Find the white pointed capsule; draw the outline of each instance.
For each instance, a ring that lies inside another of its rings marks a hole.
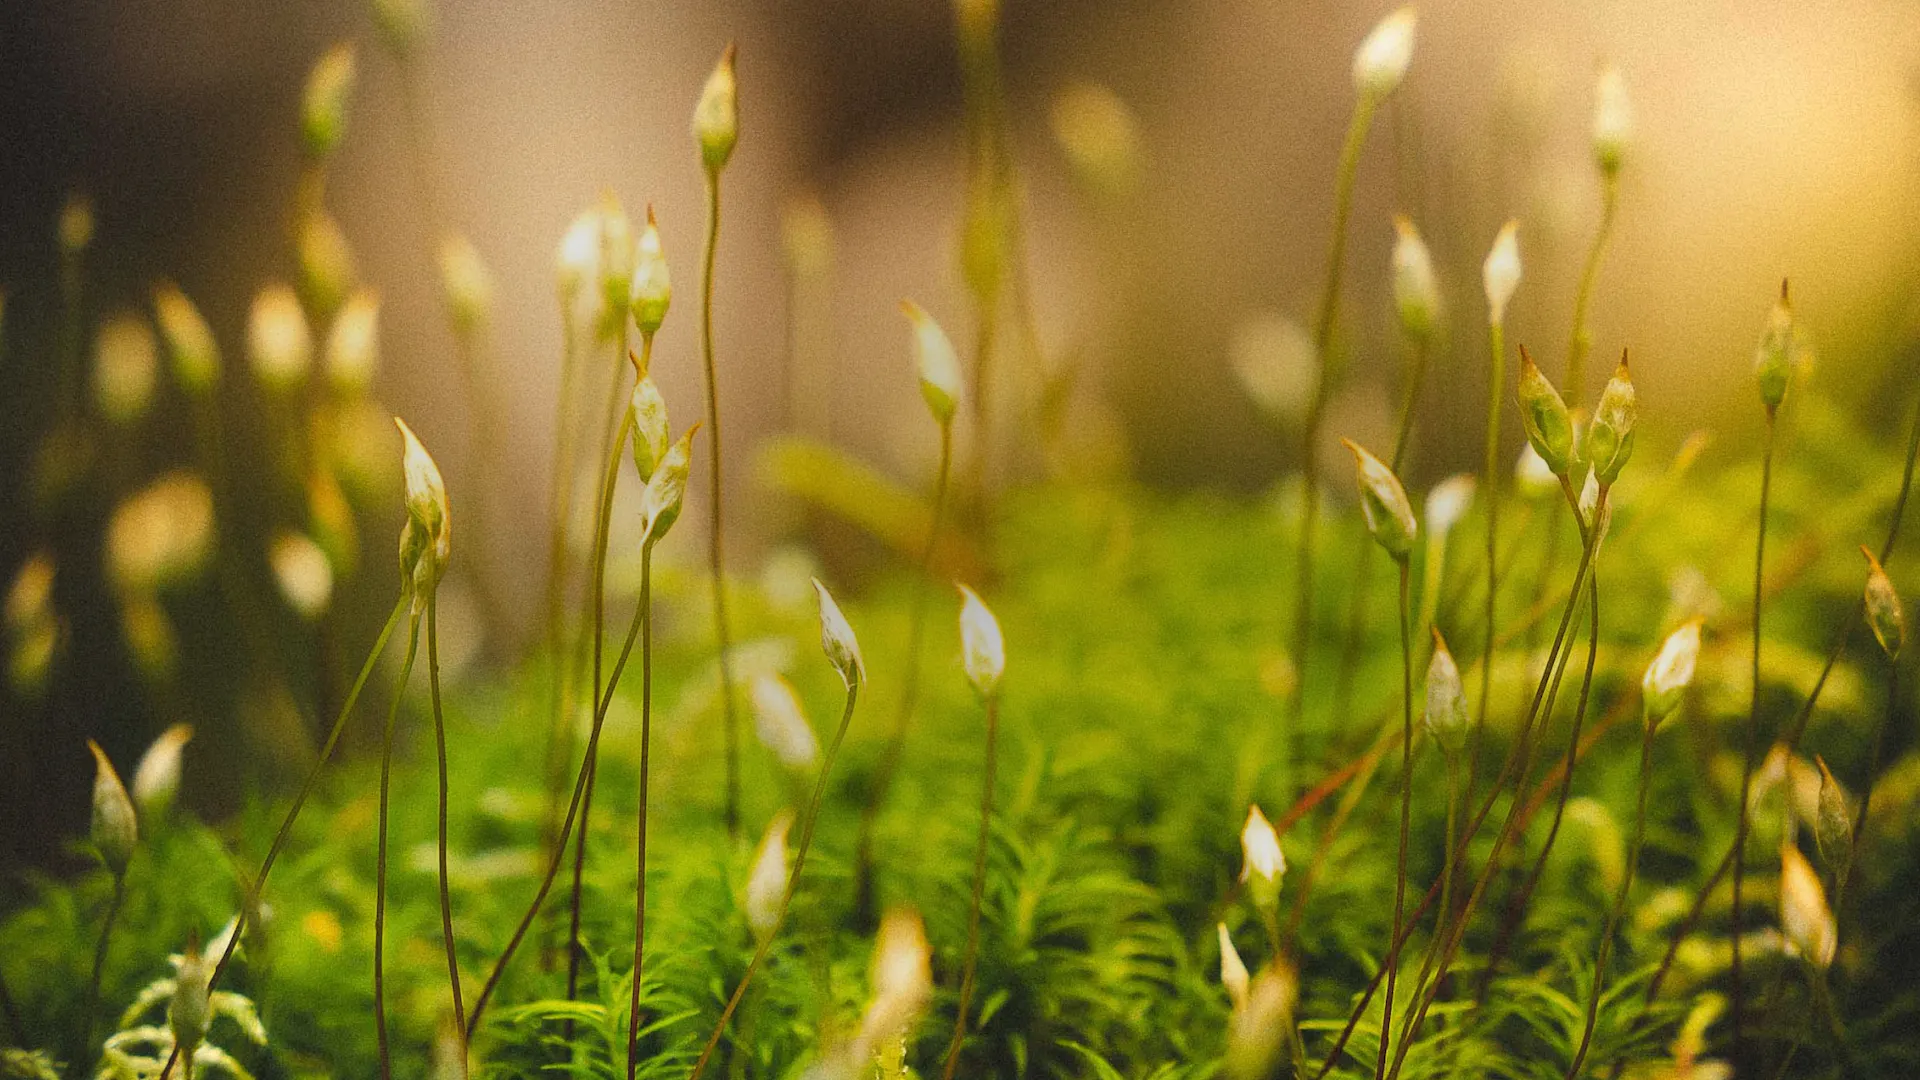
[[[405,502],[408,518],[402,533],[400,558],[403,573],[419,604],[438,584],[450,557],[450,508],[444,483],[437,465],[408,425],[396,416],[393,420],[404,438],[403,467],[406,491]]]
[[[1463,685],[1457,664],[1436,627],[1433,631],[1434,651],[1427,671],[1425,687],[1425,726],[1437,744],[1449,757],[1464,748],[1469,725]]]
[[[1781,931],[1793,951],[1822,971],[1831,966],[1837,947],[1837,927],[1823,888],[1813,867],[1791,841],[1781,844],[1780,902]]]
[[[1599,168],[1609,176],[1618,172],[1632,136],[1633,114],[1623,75],[1617,67],[1609,65],[1601,71],[1596,81],[1593,129],[1593,146]]]
[[[786,679],[777,673],[769,671],[755,675],[750,687],[750,697],[754,713],[756,733],[761,741],[787,769],[801,772],[809,771],[817,764],[819,753],[817,741],[796,691]]]
[[[771,822],[759,846],[747,883],[745,909],[747,921],[757,939],[764,941],[777,929],[787,882],[788,855],[787,838],[793,819],[791,812],[782,810]]]
[[[738,131],[737,80],[735,69],[736,47],[730,42],[707,80],[693,116],[692,132],[701,151],[704,164],[710,176],[717,176],[728,162],[737,142]]]
[[[1771,412],[1782,403],[1789,387],[1796,349],[1794,319],[1789,299],[1788,283],[1783,280],[1778,298],[1770,309],[1767,323],[1755,354],[1755,377],[1763,405]]]
[[[90,739],[87,743],[96,763],[96,775],[93,787],[90,838],[110,871],[117,876],[124,874],[138,838],[137,818],[133,804],[117,772],[104,752],[97,743]]]
[[[663,324],[671,303],[671,280],[653,207],[649,203],[646,213],[646,222],[637,245],[637,258],[630,305],[632,315],[643,336],[654,334]]]
[[[1270,912],[1276,909],[1280,884],[1287,865],[1276,832],[1257,804],[1252,804],[1240,835],[1243,859],[1240,881],[1246,886],[1250,900],[1257,909]]]
[[[944,427],[951,423],[962,394],[962,380],[957,354],[947,334],[925,310],[911,300],[901,300],[900,310],[910,322],[914,340],[913,351],[918,370],[921,394],[937,422]]]
[[[1233,1009],[1237,1012],[1246,1005],[1250,983],[1250,974],[1235,946],[1226,925],[1222,922],[1217,924],[1220,955],[1220,976],[1223,987],[1227,992]]]
[[[648,375],[643,374],[637,380],[629,401],[635,415],[631,442],[633,458],[638,475],[644,479],[650,479],[665,457],[671,438],[666,402],[657,385]]]
[[[1406,494],[1398,478],[1386,464],[1350,439],[1342,439],[1342,443],[1354,455],[1362,510],[1368,529],[1378,543],[1397,559],[1406,559],[1417,533],[1417,522]]]
[[[1440,318],[1441,297],[1430,253],[1413,222],[1404,215],[1395,215],[1396,242],[1392,254],[1392,283],[1397,312],[1402,329],[1409,339],[1423,344],[1431,340]]]
[[[920,915],[910,908],[894,908],[883,916],[876,942],[870,975],[873,995],[856,1038],[852,1061],[867,1062],[884,1041],[907,1037],[932,998],[933,986],[930,965],[931,953]]]
[[[1507,307],[1522,278],[1522,264],[1517,242],[1517,220],[1509,220],[1501,229],[1483,264],[1483,286],[1488,306],[1490,325],[1504,324]]]
[[[1416,12],[1411,5],[1393,12],[1379,22],[1362,42],[1355,52],[1352,72],[1355,89],[1364,101],[1376,104],[1390,95],[1400,84],[1409,66],[1413,51],[1416,25]]]
[[[249,358],[256,377],[264,387],[277,393],[290,393],[303,381],[311,364],[313,349],[312,335],[298,297],[291,288],[282,284],[273,284],[262,289],[256,296],[250,312],[248,328]]]
[[[190,1056],[199,1048],[209,1029],[213,1013],[211,1002],[211,980],[219,954],[210,949],[203,953],[196,940],[189,942],[177,965],[174,992],[169,1002],[168,1015],[169,1027],[181,1055]]]
[[[180,786],[184,746],[193,738],[194,730],[192,724],[176,723],[167,728],[149,747],[136,768],[131,794],[142,816],[151,821],[163,816],[174,801]]]
[[[852,691],[866,681],[866,673],[857,638],[837,603],[824,585],[815,577],[813,584],[817,595],[823,652],[841,676],[848,690]]]
[[[1860,549],[1869,562],[1869,572],[1864,591],[1864,603],[1867,620],[1883,650],[1890,659],[1897,659],[1904,645],[1905,617],[1901,600],[1890,579],[1874,553],[1863,545]]]
[[[1846,794],[1832,775],[1823,758],[1816,756],[1815,761],[1820,774],[1815,831],[1817,850],[1838,883],[1844,883],[1850,870],[1852,847],[1852,817]]]
[[[1668,635],[1661,648],[1643,675],[1643,715],[1648,726],[1655,726],[1670,715],[1679,705],[1693,679],[1701,642],[1702,620],[1695,618]]]
[[[997,619],[973,590],[964,585],[957,585],[962,601],[959,622],[963,667],[967,678],[981,698],[990,698],[995,695],[1005,667],[1004,641]]]
[[[662,455],[642,493],[643,543],[651,545],[662,539],[681,515],[691,464],[691,443],[701,424],[695,423]]]

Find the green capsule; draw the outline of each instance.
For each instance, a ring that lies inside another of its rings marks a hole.
[[[1342,439],[1343,443],[1355,456],[1363,513],[1369,530],[1377,541],[1396,559],[1405,560],[1417,533],[1417,523],[1410,503],[1399,480],[1387,465],[1350,439]]]
[[[1870,550],[1863,545],[1861,549],[1869,563],[1869,573],[1864,591],[1865,614],[1873,632],[1890,659],[1897,659],[1904,643],[1905,619],[1901,601],[1891,581],[1878,560]]]
[[[1794,324],[1788,296],[1788,283],[1783,279],[1779,298],[1770,311],[1766,328],[1757,347],[1755,361],[1755,375],[1763,404],[1771,411],[1781,404],[1786,394],[1791,374],[1794,351]]]
[[[1523,346],[1521,350],[1522,366],[1518,388],[1522,420],[1530,444],[1555,475],[1564,477],[1568,475],[1575,447],[1573,422],[1564,400],[1539,369]]]
[[[1631,381],[1625,352],[1604,389],[1585,435],[1585,458],[1600,485],[1604,487],[1612,484],[1631,456],[1637,408],[1637,394]]]

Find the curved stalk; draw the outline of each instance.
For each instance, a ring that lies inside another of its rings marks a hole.
[[[703,358],[707,393],[710,455],[710,560],[726,762],[725,822],[729,838],[739,840],[739,736],[734,697],[730,629],[727,615],[724,576],[724,522],[722,436],[712,324],[713,290],[717,241],[721,218],[720,179],[718,171],[708,170],[707,178],[709,212],[703,261],[701,316]]]
[[[388,818],[393,732],[401,701],[415,658],[419,641],[420,615],[416,610],[410,617],[408,646],[383,730],[379,794],[377,859],[373,959],[373,987],[374,1013],[381,1080],[389,1080],[392,1076],[385,1002],[384,956],[386,891],[388,860]]]
[[[651,568],[653,544],[650,540],[642,546],[641,583],[638,616],[641,630],[642,706],[640,773],[638,796],[638,841],[635,931],[627,1053],[627,1080],[635,1080],[637,1070],[646,923],[646,912],[652,670]]]
[[[1505,360],[1503,322],[1495,320],[1489,324],[1491,360],[1486,441],[1480,491],[1486,510],[1486,557],[1487,579],[1484,613],[1485,629],[1477,716],[1469,738],[1467,801],[1471,803],[1491,697],[1491,680],[1496,642],[1497,613],[1496,608],[1499,567],[1497,556],[1500,464],[1499,451],[1502,422]]]
[[[448,811],[449,795],[447,754],[444,713],[442,704],[437,643],[437,591],[427,594],[427,634],[430,696],[434,720],[438,773],[437,835],[440,915],[454,1011],[454,1022],[462,1052],[461,1074],[465,1075],[467,1039],[465,1012],[452,923],[448,861]]]
[[[1741,1062],[1745,1052],[1743,1015],[1744,995],[1741,941],[1744,852],[1749,822],[1748,800],[1750,796],[1752,776],[1758,763],[1759,741],[1758,735],[1764,587],[1764,557],[1776,426],[1776,410],[1769,408],[1767,414],[1754,569],[1753,618],[1750,707],[1746,728],[1745,758],[1739,795],[1732,867],[1730,994],[1731,1030],[1734,1062]]]
[[[562,295],[562,327],[563,335],[555,453],[549,511],[551,528],[546,603],[548,660],[550,668],[550,725],[546,765],[549,806],[544,827],[543,850],[551,849],[557,828],[566,766],[572,755],[573,734],[570,685],[562,657],[565,650],[565,624],[569,526],[572,514],[575,445],[572,409],[577,373],[577,329],[569,301]]]
[[[1652,723],[1648,723],[1642,739],[1636,817],[1622,880],[1600,941],[1595,970],[1592,995],[1588,1003],[1582,1035],[1572,1062],[1565,1076],[1566,1080],[1576,1080],[1584,1063],[1596,1026],[1598,1008],[1605,984],[1605,974],[1612,944],[1625,910],[1643,844],[1651,774],[1651,757],[1655,728]]]
[[[773,927],[761,940],[740,981],[736,986],[690,1074],[689,1080],[698,1080],[704,1073],[732,1017],[784,923],[809,851],[831,768],[850,725],[858,697],[858,683],[848,686],[845,708],[840,723],[823,759],[807,809],[795,858]]]
[[[82,1036],[79,1049],[84,1055],[91,1046],[95,1029],[95,1022],[104,970],[113,929],[124,900],[127,873],[123,870],[114,876],[114,887],[97,942],[82,1017]]]
[[[980,922],[989,847],[997,757],[997,736],[999,720],[999,698],[994,694],[986,699],[986,715],[987,723],[981,818],[975,854],[966,951],[954,1030],[944,1061],[941,1080],[953,1080],[964,1040],[967,1015],[977,970]]]
[[[1602,214],[1598,229],[1584,265],[1576,295],[1565,385],[1571,404],[1577,406],[1584,398],[1584,362],[1591,345],[1591,335],[1586,324],[1591,298],[1607,243],[1610,237],[1616,216],[1618,189],[1617,175],[1610,172],[1602,172]]]
[[[1410,823],[1412,775],[1411,768],[1413,719],[1411,644],[1410,640],[1409,563],[1404,555],[1399,560],[1399,613],[1403,677],[1402,792],[1391,944],[1385,961],[1386,979],[1378,1054],[1375,1073],[1376,1079],[1384,1075],[1389,1047],[1393,1007],[1403,928],[1407,849]]]

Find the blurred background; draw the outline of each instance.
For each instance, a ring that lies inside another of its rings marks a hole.
[[[898,299],[915,297],[970,351],[973,329],[957,256],[964,188],[961,78],[950,6],[916,0],[657,3],[459,0],[438,5],[409,66],[380,46],[372,13],[350,0],[9,0],[0,19],[0,285],[5,291],[0,437],[0,579],[18,583],[36,551],[53,553],[60,661],[37,693],[9,692],[0,744],[0,863],[46,862],[85,817],[86,736],[127,762],[174,720],[256,741],[242,753],[204,754],[295,776],[335,684],[387,611],[397,500],[361,499],[358,562],[332,558],[332,612],[320,621],[281,608],[229,620],[214,589],[170,593],[159,623],[130,614],[100,565],[115,505],[193,455],[193,428],[163,387],[152,410],[98,429],[67,510],[47,511],[42,495],[60,427],[58,359],[73,333],[90,364],[118,315],[150,318],[153,285],[171,280],[198,305],[221,348],[226,384],[246,384],[248,315],[263,284],[297,281],[304,169],[299,108],[311,67],[336,42],[357,43],[348,135],[330,162],[323,202],[350,250],[354,279],[379,292],[377,402],[409,420],[441,462],[490,595],[467,595],[473,651],[501,660],[538,636],[562,337],[554,252],[567,223],[611,192],[636,217],[653,204],[678,288],[653,369],[682,427],[703,403],[696,304],[706,197],[687,122],[705,76],[728,41],[738,42],[742,140],[726,176],[715,315],[736,573],[749,574],[791,521],[761,481],[755,450],[786,430],[827,440],[918,491],[931,479],[937,444],[918,402]],[[1407,213],[1433,248],[1448,313],[1419,418],[1409,478],[1423,483],[1476,462],[1487,371],[1479,264],[1502,221],[1517,219],[1525,273],[1508,325],[1553,374],[1562,367],[1578,268],[1599,221],[1600,185],[1589,148],[1595,72],[1617,64],[1634,103],[1635,131],[1593,309],[1592,390],[1618,350],[1630,346],[1649,426],[1674,441],[1691,428],[1757,426],[1746,373],[1769,300],[1786,274],[1822,362],[1849,366],[1835,385],[1883,430],[1914,379],[1920,169],[1920,8],[1910,0],[1723,3],[1640,0],[1561,6],[1489,0],[1422,9],[1412,70],[1368,142],[1360,168],[1328,435],[1387,442],[1405,360],[1388,292],[1393,213]],[[1385,7],[1214,0],[1007,0],[1000,34],[1037,342],[1020,344],[1038,370],[1073,373],[1071,461],[1006,462],[1010,480],[1052,471],[1133,475],[1150,484],[1259,491],[1294,463],[1287,404],[1257,408],[1234,375],[1248,363],[1284,365],[1323,285],[1334,165],[1353,100],[1349,55]],[[478,462],[436,251],[449,232],[468,238],[494,283],[474,353],[497,407],[497,460]],[[271,487],[241,483],[245,520],[220,520],[219,535],[278,555],[236,573],[250,591],[305,557],[282,544]],[[64,323],[59,221],[76,193],[92,207],[75,328]],[[240,385],[220,398],[228,429],[270,444],[273,402]],[[238,804],[237,773],[196,758],[193,791],[215,811]],[[396,482],[398,438],[382,429],[368,454],[368,490]],[[262,683],[244,671],[279,661],[303,673]],[[595,349],[584,383],[600,386],[612,354]],[[680,525],[698,552],[703,507]],[[162,681],[148,669],[170,647],[174,666]],[[271,456],[227,463],[242,479]],[[276,658],[261,637],[296,642]]]

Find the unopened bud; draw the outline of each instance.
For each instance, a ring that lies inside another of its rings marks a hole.
[[[1488,305],[1490,325],[1504,324],[1507,307],[1522,278],[1522,265],[1517,244],[1517,221],[1510,220],[1501,229],[1483,264],[1483,285]]]
[[[643,544],[655,544],[664,537],[681,514],[691,463],[691,442],[700,425],[696,423],[689,429],[661,455],[648,480],[642,495]]]
[[[124,874],[138,838],[138,828],[134,806],[117,772],[99,745],[91,739],[87,744],[95,760],[96,774],[93,788],[90,838],[110,871],[117,876]]]
[[[870,977],[874,995],[863,1020],[855,1045],[865,1052],[854,1057],[863,1062],[885,1040],[905,1037],[930,1001],[933,990],[929,947],[920,915],[909,908],[895,908],[884,914],[876,942]]]
[[[648,375],[643,374],[637,379],[630,401],[635,416],[631,440],[633,458],[638,475],[645,480],[650,480],[667,453],[671,440],[667,405],[657,385]]]
[[[1257,910],[1271,913],[1276,907],[1281,880],[1286,870],[1286,862],[1276,831],[1257,804],[1252,804],[1240,835],[1243,863],[1240,879],[1247,889],[1249,900]]]
[[[1906,626],[1903,605],[1889,577],[1873,552],[1863,545],[1861,549],[1869,564],[1869,572],[1864,591],[1865,614],[1875,636],[1890,659],[1897,659],[1903,647]]]
[[[1220,953],[1220,975],[1222,986],[1227,992],[1231,1005],[1236,1012],[1244,1007],[1248,997],[1250,982],[1250,974],[1236,948],[1226,925],[1222,922],[1217,924]]]
[[[407,518],[401,535],[400,560],[403,577],[418,609],[437,586],[450,558],[450,509],[446,489],[437,465],[408,425],[396,416],[393,420],[404,438],[403,461]]]
[[[1618,68],[1609,65],[1599,75],[1596,84],[1593,129],[1593,146],[1598,166],[1609,178],[1618,172],[1632,135],[1633,123],[1632,107],[1627,94],[1624,78]]]
[[[381,305],[380,296],[371,289],[363,288],[354,292],[336,316],[329,332],[325,354],[326,375],[333,386],[344,393],[364,394],[370,387],[378,366],[379,350],[378,322]]]
[[[1631,380],[1624,350],[1619,364],[1604,388],[1592,418],[1586,428],[1584,443],[1586,458],[1598,483],[1604,487],[1612,484],[1631,456],[1637,409],[1637,395]]]
[[[93,377],[95,401],[101,413],[111,423],[124,426],[138,420],[151,404],[158,373],[157,349],[153,333],[144,319],[131,313],[123,313],[110,318],[98,331],[95,343]]]
[[[1350,439],[1341,440],[1355,457],[1361,506],[1368,529],[1378,543],[1397,559],[1404,560],[1410,551],[1417,532],[1417,523],[1411,505],[1399,480],[1387,465]]]
[[[631,220],[616,197],[609,191],[603,195],[598,216],[600,231],[598,239],[600,276],[603,311],[610,327],[617,330],[631,300],[636,268],[637,248]]]
[[[1518,388],[1522,420],[1530,445],[1557,477],[1568,477],[1575,443],[1572,420],[1564,400],[1532,360],[1523,345],[1521,349],[1522,367]]]
[[[692,132],[700,148],[706,170],[711,177],[717,177],[727,164],[734,150],[738,138],[737,82],[735,70],[736,46],[730,42],[707,80],[693,116]]]
[[[866,681],[866,673],[857,638],[841,610],[825,586],[816,577],[813,581],[818,600],[822,647],[826,656],[841,676],[849,692]]]
[[[439,250],[439,264],[443,291],[456,332],[471,335],[485,323],[491,308],[494,291],[493,278],[477,250],[464,235],[452,234],[444,238]]]
[[[1792,371],[1795,328],[1788,292],[1788,283],[1783,280],[1779,298],[1770,310],[1767,323],[1755,354],[1755,374],[1762,402],[1770,412],[1779,406],[1786,395]]]
[[[632,287],[631,310],[635,322],[643,336],[650,336],[658,331],[668,312],[671,301],[671,281],[653,208],[649,203],[645,225],[638,243],[638,260]]]
[[[142,816],[151,822],[164,816],[173,803],[180,787],[183,750],[194,734],[192,724],[176,723],[167,728],[148,748],[137,767],[132,786],[132,796]]]
[[[265,286],[256,296],[250,312],[248,334],[249,358],[256,377],[267,390],[284,394],[294,392],[305,378],[312,362],[313,343],[307,320],[297,296],[291,288],[281,284]]]
[[[1434,649],[1427,672],[1425,687],[1425,726],[1435,742],[1450,759],[1464,747],[1469,726],[1467,707],[1461,676],[1455,661],[1438,629],[1433,628]]]
[[[1441,298],[1430,254],[1414,224],[1405,215],[1395,215],[1394,222],[1397,238],[1392,255],[1394,299],[1402,331],[1414,342],[1424,344],[1430,341],[1436,329],[1441,309]]]
[[[598,277],[600,231],[599,210],[585,210],[575,217],[564,232],[557,249],[555,261],[557,285],[570,315],[572,302],[585,281]]]
[[[336,311],[353,287],[357,277],[356,264],[350,244],[337,220],[316,204],[303,214],[295,237],[303,293],[314,310],[324,316]]]
[[[174,992],[170,1000],[167,1014],[170,1029],[179,1053],[189,1059],[205,1038],[212,1020],[211,981],[218,954],[201,951],[195,932],[194,939],[189,941],[177,967]]]
[[[122,502],[109,518],[105,544],[109,578],[123,595],[152,592],[191,577],[205,565],[213,544],[215,524],[212,493],[200,476],[182,469],[167,473]]]
[[[155,288],[153,298],[155,316],[171,359],[176,382],[189,396],[200,397],[212,391],[220,381],[220,358],[217,344],[209,327],[196,307],[176,285],[164,282]]]
[[[962,393],[959,363],[954,347],[943,329],[925,310],[911,300],[901,300],[900,309],[910,322],[914,337],[913,351],[917,363],[921,393],[936,421],[944,428],[951,423]]]
[[[1837,927],[1823,888],[1813,867],[1790,840],[1781,845],[1780,912],[1782,934],[1793,951],[1824,972],[1831,964],[1837,948]]]
[[[269,548],[269,563],[282,596],[297,614],[310,621],[319,619],[330,606],[334,584],[333,569],[326,555],[318,545],[305,534],[290,530],[283,530],[273,538]]]
[[[1005,668],[1004,640],[997,619],[973,590],[964,585],[957,585],[963,601],[959,621],[963,666],[968,681],[982,698],[992,698],[996,693]]]
[[[1228,1080],[1262,1080],[1273,1075],[1288,1033],[1294,1029],[1293,1016],[1298,998],[1297,974],[1284,958],[1277,958],[1257,972],[1252,981],[1245,1005],[1230,1018],[1223,1073]]]
[[[747,883],[745,909],[748,925],[758,940],[765,941],[778,927],[787,879],[787,838],[793,819],[791,812],[781,811],[771,822],[759,846]]]
[[[333,152],[345,134],[348,105],[356,80],[356,53],[352,42],[341,42],[330,49],[317,61],[308,77],[302,105],[302,130],[308,153],[317,158],[325,158]]]
[[[1396,10],[1378,23],[1360,45],[1354,55],[1352,75],[1356,91],[1365,102],[1377,104],[1392,94],[1402,81],[1412,56],[1416,23],[1416,12],[1410,5]]]
[[[1815,760],[1820,774],[1815,834],[1818,851],[1837,882],[1844,883],[1849,873],[1852,851],[1852,823],[1845,793],[1832,775],[1823,758],[1816,756]]]
[[[817,763],[819,751],[817,742],[797,693],[789,682],[777,673],[769,671],[757,675],[751,683],[750,696],[755,718],[755,730],[760,740],[786,768],[799,772],[810,771]]]
[[[1695,618],[1670,633],[1643,675],[1642,686],[1644,720],[1649,727],[1657,726],[1677,709],[1693,679],[1701,644],[1701,620]]]

